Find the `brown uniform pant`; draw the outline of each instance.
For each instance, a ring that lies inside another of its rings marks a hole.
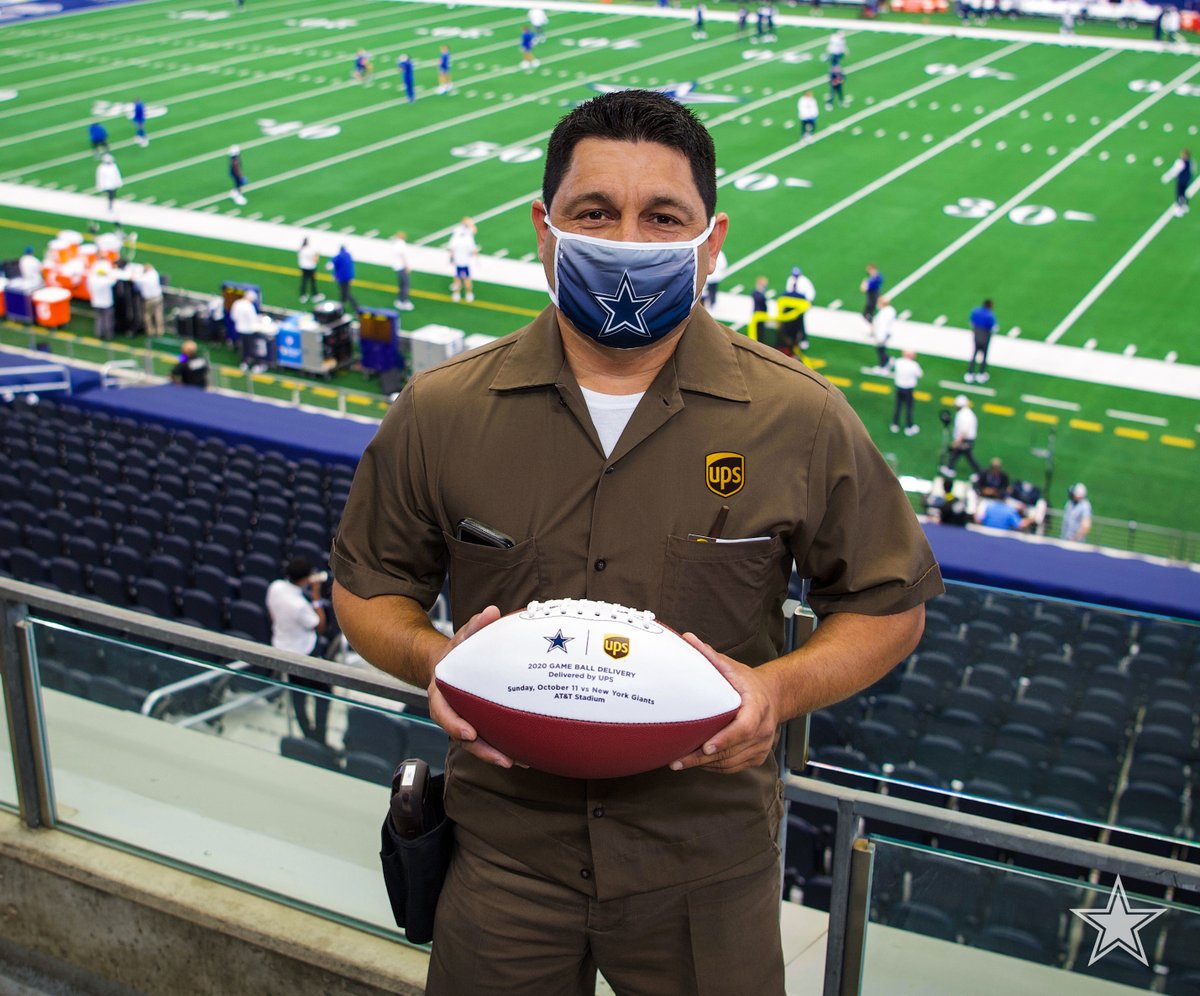
[[[654,892],[602,902],[542,877],[516,861],[495,864],[459,847],[456,851],[438,904],[426,996],[531,996],[593,996],[598,968],[619,996],[776,996],[784,994],[784,973],[779,924],[780,883],[777,858],[758,860],[709,879]]]

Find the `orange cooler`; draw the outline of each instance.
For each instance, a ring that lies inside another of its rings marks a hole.
[[[45,287],[33,292],[34,316],[37,324],[46,328],[61,328],[70,322],[70,311],[71,291],[60,287]]]

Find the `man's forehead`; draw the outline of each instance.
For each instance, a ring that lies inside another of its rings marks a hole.
[[[563,185],[591,187],[599,180],[622,187],[634,185],[643,179],[650,179],[644,169],[632,169],[631,165],[658,167],[654,178],[669,181],[669,189],[663,192],[673,197],[701,200],[692,172],[691,165],[685,154],[677,149],[653,141],[629,141],[591,137],[579,140],[573,149],[568,167],[563,176]]]

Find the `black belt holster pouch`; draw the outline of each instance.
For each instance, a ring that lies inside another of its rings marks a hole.
[[[443,799],[445,780],[443,773],[429,779],[428,789],[422,802],[422,825],[425,829],[416,836],[399,834],[393,821],[394,806],[390,808],[382,823],[380,855],[383,875],[396,924],[405,929],[407,940],[424,945],[432,939],[435,913],[453,849],[453,823],[445,814]]]

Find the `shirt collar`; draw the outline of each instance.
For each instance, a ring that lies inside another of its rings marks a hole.
[[[679,390],[702,393],[732,401],[747,402],[752,399],[739,362],[738,352],[729,332],[721,326],[702,308],[696,308],[671,359],[657,381],[673,368]],[[515,390],[575,381],[565,359],[554,307],[549,305],[532,323],[517,333],[516,340],[490,385],[493,390]]]

